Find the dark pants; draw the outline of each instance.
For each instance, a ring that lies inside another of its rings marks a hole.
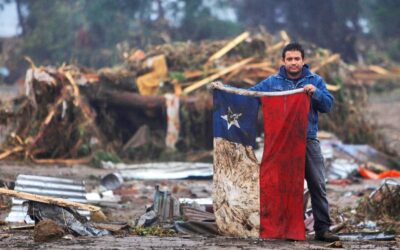
[[[313,214],[314,220],[314,229],[317,233],[321,233],[329,229],[331,222],[329,215],[329,207],[328,202],[326,197],[325,178],[325,168],[324,161],[319,143],[319,141],[315,139],[307,139],[306,158],[305,176],[310,194]]]

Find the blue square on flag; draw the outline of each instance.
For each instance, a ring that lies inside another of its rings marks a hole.
[[[251,146],[255,147],[255,143],[258,111],[259,107],[259,100],[255,97],[235,94],[224,92],[214,88],[213,99],[214,103],[213,118],[214,137],[218,137],[223,138],[229,141]]]

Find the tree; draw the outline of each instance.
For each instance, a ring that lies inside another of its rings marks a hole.
[[[60,62],[67,62],[76,61],[82,64],[92,66],[98,66],[109,65],[115,62],[116,59],[112,51],[115,45],[122,40],[128,40],[136,31],[132,29],[132,24],[135,16],[142,16],[141,12],[147,9],[151,2],[140,0],[115,0],[111,1],[105,0],[98,0],[94,1],[82,0],[71,1],[55,0],[52,1],[42,0],[31,1],[27,0],[18,0],[18,7],[27,9],[28,15],[20,17],[20,23],[24,28],[23,40],[24,39],[22,54],[30,56],[40,64]]]
[[[400,62],[400,6],[399,1],[393,0],[367,0],[365,7],[365,12],[370,24],[372,34],[374,38],[379,44],[381,49],[387,50],[387,55],[393,60]]]
[[[241,24],[231,21],[225,20],[221,20],[220,17],[213,15],[212,8],[227,8],[231,7],[230,1],[221,0],[213,1],[213,5],[206,5],[204,0],[201,1],[197,0],[180,0],[183,4],[183,17],[180,26],[175,30],[174,37],[178,40],[186,40],[219,39],[234,36],[241,32],[243,28]]]
[[[351,60],[356,58],[354,47],[357,35],[359,35],[361,30],[358,21],[361,7],[358,0],[350,1],[343,1],[327,0],[323,1],[315,0],[286,0],[282,1],[264,0],[251,0],[247,1],[241,0],[235,0],[234,4],[238,14],[239,21],[243,21],[250,26],[254,26],[263,25],[273,33],[283,29],[289,32],[293,39],[298,40],[303,40],[314,43],[320,46],[329,48],[336,52],[342,53],[346,59]]]
[[[236,35],[242,30],[241,26],[231,21],[224,21],[212,14],[211,8],[217,5],[228,6],[228,2],[224,0],[215,0],[213,5],[206,5],[205,1],[191,0],[159,1],[133,0],[76,0],[72,1],[58,0],[37,0],[33,1],[27,0],[15,0],[18,5],[20,22],[23,32],[23,41],[22,55],[28,55],[39,64],[50,64],[66,62],[74,62],[88,66],[97,67],[116,64],[119,60],[116,53],[115,47],[119,42],[127,41],[134,47],[144,48],[150,44],[156,44],[178,40],[196,40],[212,38],[219,38]],[[27,14],[23,15],[21,9],[25,9]],[[182,16],[179,20],[173,20],[177,16]]]

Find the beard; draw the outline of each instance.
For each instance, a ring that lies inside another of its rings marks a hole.
[[[288,76],[294,78],[292,77],[296,77],[300,75],[301,75],[302,70],[301,68],[297,71],[292,71],[286,70],[286,72]]]

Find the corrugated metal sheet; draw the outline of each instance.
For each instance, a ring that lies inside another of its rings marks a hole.
[[[119,163],[111,167],[116,169],[120,169],[120,173],[123,178],[127,180],[140,179],[146,180],[149,179],[175,179],[198,178],[212,178],[213,174],[213,163],[185,162],[153,162],[155,163],[133,164],[127,165]]]
[[[77,202],[83,203],[87,203],[84,182],[61,178],[43,176],[25,175],[18,175],[15,184],[14,190],[34,194],[66,199]],[[12,198],[12,207],[10,212],[6,219],[7,222],[19,222],[34,223],[27,215],[27,211],[28,207],[22,205],[25,200],[17,198]],[[89,211],[81,210],[77,210],[81,215],[86,216],[89,220],[90,213]]]

